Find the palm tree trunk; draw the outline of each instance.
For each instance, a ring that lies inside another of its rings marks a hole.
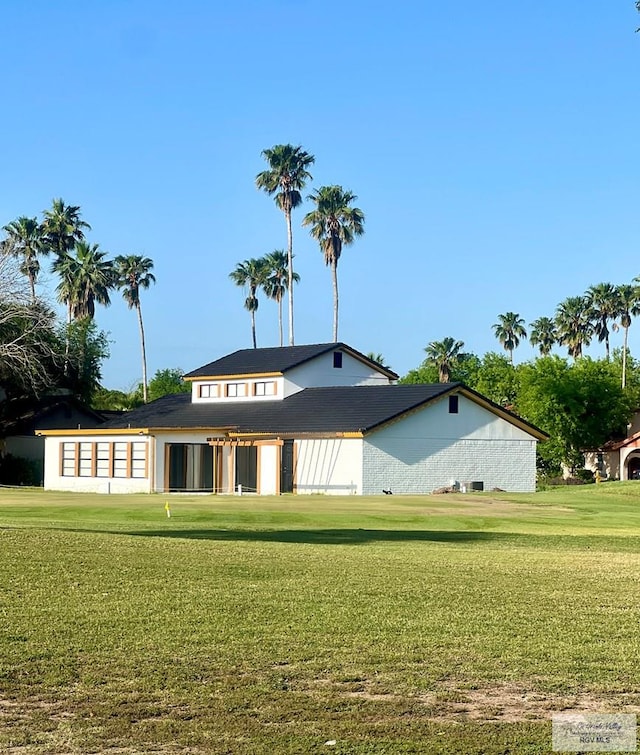
[[[255,316],[255,310],[251,310],[251,320],[252,336],[253,348],[256,349],[257,347],[256,335]]]
[[[337,261],[334,257],[331,264],[333,285],[334,307],[333,334],[333,341],[338,342],[338,316],[339,298],[338,291],[337,268]]]
[[[29,280],[31,296],[31,301],[32,305],[35,305],[36,301],[35,286],[35,282],[33,276],[34,275],[29,274]]]
[[[606,361],[609,362],[610,360],[610,345],[609,336],[608,333],[605,339],[606,355]]]
[[[136,306],[138,317],[141,347],[142,365],[143,400],[143,403],[147,403],[148,398],[147,373],[145,339],[143,321],[139,301]]]
[[[286,208],[285,215],[287,224],[288,244],[288,249],[287,253],[288,261],[288,304],[289,326],[289,345],[294,346],[294,318],[293,295],[293,264],[292,260],[293,256],[292,239],[291,210]]]
[[[279,333],[280,347],[283,347],[283,332],[282,309],[282,297],[280,296],[277,301],[278,301],[278,309],[279,329]]]
[[[626,386],[626,364],[628,333],[628,327],[624,327],[624,340],[622,360],[622,379],[621,386],[624,390]]]

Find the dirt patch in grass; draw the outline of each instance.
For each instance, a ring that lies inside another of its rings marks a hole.
[[[551,693],[528,690],[517,685],[504,684],[470,689],[448,687],[411,698],[425,709],[426,716],[435,721],[496,721],[508,723],[524,722],[550,718],[555,713],[640,713],[640,693]],[[397,703],[407,699],[396,694],[369,689],[365,682],[332,684],[337,695],[382,703]],[[328,682],[320,681],[318,685],[326,690]]]

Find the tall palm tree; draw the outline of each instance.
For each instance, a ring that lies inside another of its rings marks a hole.
[[[326,263],[332,270],[334,308],[333,329],[333,341],[338,342],[338,307],[339,303],[337,273],[337,267],[343,247],[352,244],[355,237],[364,234],[365,215],[359,208],[351,206],[358,196],[338,185],[322,186],[308,197],[317,206],[303,218],[303,225],[310,226],[310,235],[318,241]]]
[[[558,344],[567,346],[569,355],[575,359],[581,358],[584,347],[589,345],[594,332],[591,310],[588,304],[586,297],[582,296],[569,297],[559,304],[556,310],[555,322],[558,336]]]
[[[66,205],[62,199],[53,199],[52,208],[43,212],[44,219],[42,225],[42,236],[44,245],[47,252],[53,252],[57,257],[61,257],[72,250],[78,242],[84,241],[84,229],[90,230],[91,226],[81,219],[80,206]]]
[[[116,286],[122,290],[123,297],[130,309],[135,309],[137,313],[140,337],[142,362],[143,403],[147,403],[148,394],[145,337],[140,298],[140,290],[149,288],[156,280],[151,271],[154,266],[153,261],[149,258],[138,255],[131,255],[127,256],[119,255],[114,259],[114,266],[116,274]]]
[[[259,304],[257,296],[257,291],[264,283],[266,279],[268,270],[264,258],[252,258],[240,263],[238,263],[236,267],[229,275],[230,278],[236,285],[248,288],[248,294],[245,300],[244,306],[250,312],[253,348],[257,348],[255,318],[255,314]]]
[[[39,255],[46,252],[42,239],[41,227],[36,218],[21,216],[2,228],[8,234],[3,246],[13,256],[20,258],[20,272],[28,277],[32,304],[36,303],[35,284],[40,271]]]
[[[513,350],[518,347],[521,338],[527,338],[524,319],[520,317],[518,313],[510,312],[498,316],[498,323],[493,325],[493,329],[496,336],[505,350],[509,352],[510,361],[513,365]]]
[[[622,378],[621,383],[623,390],[626,386],[626,373],[627,359],[628,337],[628,331],[632,321],[632,318],[640,314],[640,289],[636,286],[628,284],[622,284],[617,287],[618,300],[619,306],[620,327],[624,329],[624,338],[622,358]],[[638,277],[633,280],[638,282]]]
[[[264,259],[267,267],[267,276],[263,286],[266,295],[277,302],[278,306],[279,336],[280,347],[284,345],[283,344],[282,300],[289,284],[288,255],[286,251],[282,250],[276,250],[266,255]],[[294,272],[292,275],[292,279],[295,283],[299,282],[300,278],[299,274]]]
[[[285,145],[276,145],[270,149],[263,150],[262,155],[269,164],[269,169],[261,172],[256,177],[256,186],[275,198],[276,204],[284,213],[287,227],[288,245],[287,249],[288,259],[288,304],[289,326],[289,345],[294,345],[293,271],[293,242],[291,218],[292,211],[302,203],[301,191],[312,177],[308,170],[315,160],[314,156],[303,150],[301,146]]]
[[[96,302],[107,307],[110,303],[109,291],[117,284],[112,262],[105,259],[106,253],[101,251],[98,244],[91,244],[81,241],[76,244],[75,255],[65,252],[54,261],[52,270],[60,275],[61,281],[57,287],[58,299],[67,305],[68,320],[85,318],[94,319]]]
[[[538,346],[541,356],[548,356],[554,345],[558,339],[554,320],[548,317],[541,317],[530,323],[530,329],[529,341],[534,346]]]
[[[600,342],[605,342],[606,356],[606,360],[610,361],[610,342],[609,337],[610,333],[608,325],[619,315],[619,297],[617,288],[613,285],[609,283],[602,283],[590,286],[586,293],[587,304],[591,308],[594,329],[594,333]]]
[[[459,362],[462,356],[462,350],[464,347],[464,342],[455,340],[451,337],[447,337],[440,341],[432,341],[424,349],[427,355],[427,361],[437,367],[439,372],[439,382],[444,383],[450,382],[452,368]]]

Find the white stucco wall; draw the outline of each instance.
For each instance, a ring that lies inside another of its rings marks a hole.
[[[274,495],[278,492],[279,462],[280,458],[279,447],[274,445],[262,445],[258,447],[259,471],[258,489],[261,495]]]
[[[362,493],[362,439],[330,438],[332,439],[308,439],[296,441],[295,487],[296,493],[323,493],[337,495]]]
[[[307,387],[350,386],[365,385],[384,385],[389,384],[389,379],[384,375],[346,353],[342,351],[342,368],[333,368],[333,350],[286,372],[284,380],[284,395],[288,396]]]
[[[149,478],[93,477],[84,477],[62,476],[60,472],[60,461],[61,447],[64,442],[83,443],[113,442],[147,442],[147,464],[149,469],[151,455],[149,443],[150,439],[137,434],[129,435],[108,436],[100,435],[49,436],[45,438],[44,489],[75,492],[116,493],[146,493],[150,491],[150,485]]]
[[[527,492],[535,490],[536,476],[536,440],[527,433],[466,398],[459,396],[459,414],[449,414],[447,399],[438,402],[366,436],[363,449],[363,494],[379,494],[388,488],[395,493],[424,494],[450,484],[452,480],[460,482],[482,481],[486,490],[497,487],[510,491]]]

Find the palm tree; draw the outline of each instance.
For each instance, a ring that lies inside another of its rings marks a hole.
[[[288,265],[288,256],[286,251],[282,250],[276,250],[266,255],[264,259],[267,267],[267,276],[263,286],[266,295],[277,302],[278,306],[278,314],[280,346],[284,346],[283,345],[282,300],[289,284]],[[292,275],[292,280],[296,283],[300,281],[300,277],[295,271]]]
[[[600,342],[604,341],[606,350],[606,361],[610,360],[609,322],[614,320],[619,314],[619,297],[617,288],[609,283],[601,283],[599,284],[590,286],[586,293],[587,303],[592,312],[594,332]]]
[[[380,365],[385,369],[391,369],[389,365],[386,364],[386,360],[384,356],[380,353],[372,352],[367,352],[366,357],[372,361]]]
[[[72,250],[77,243],[84,240],[84,229],[90,230],[90,225],[82,220],[79,206],[66,205],[62,199],[53,199],[51,210],[44,210],[44,219],[42,225],[42,234],[44,246],[47,252],[53,252],[57,257],[61,257]]]
[[[275,195],[276,204],[284,213],[287,227],[288,245],[287,251],[288,257],[288,286],[289,345],[294,345],[293,274],[293,242],[291,220],[291,211],[302,203],[301,190],[312,177],[308,170],[315,160],[314,156],[303,150],[301,146],[286,144],[263,150],[262,155],[267,161],[270,169],[260,172],[256,177],[256,186],[270,195]]]
[[[493,325],[494,332],[504,349],[509,352],[511,364],[513,364],[513,350],[518,347],[521,338],[527,338],[527,333],[525,327],[525,321],[517,313],[511,312],[507,312],[506,314],[498,316],[498,323]]]
[[[251,320],[252,336],[253,348],[257,348],[255,320],[255,313],[258,308],[257,289],[263,285],[267,277],[268,271],[264,258],[252,258],[240,263],[238,263],[236,267],[228,276],[239,286],[248,287],[248,294],[244,304],[245,308],[250,312]]]
[[[618,300],[619,306],[620,326],[624,331],[624,338],[622,358],[622,378],[621,383],[623,390],[626,386],[627,347],[628,341],[628,331],[632,321],[632,318],[640,314],[640,291],[638,287],[628,284],[622,284],[617,287]],[[638,277],[633,280],[638,282]]]
[[[594,330],[591,311],[585,296],[574,296],[566,299],[557,306],[555,320],[559,344],[567,346],[569,355],[575,359],[581,358],[583,347],[589,346]]]
[[[145,337],[140,299],[140,289],[148,289],[152,283],[155,283],[155,277],[151,272],[154,264],[151,259],[137,255],[126,256],[120,255],[115,258],[114,263],[116,274],[116,286],[122,290],[123,297],[130,309],[135,309],[138,319],[141,347],[142,367],[143,402],[147,404],[148,394]]]
[[[40,264],[37,256],[46,252],[42,242],[41,228],[36,218],[21,216],[2,228],[7,233],[7,237],[2,246],[12,255],[21,259],[19,268],[21,273],[28,277],[32,304],[36,303],[35,284],[40,271]]]
[[[541,317],[530,323],[531,332],[530,330],[529,341],[534,346],[538,346],[541,356],[548,356],[554,345],[558,340],[555,323],[550,317]]]
[[[447,337],[440,341],[433,341],[424,349],[427,355],[427,361],[437,367],[439,372],[439,382],[444,383],[450,383],[451,371],[455,364],[459,362],[462,356],[462,350],[464,347],[464,342],[455,340],[451,337]]]
[[[58,299],[67,305],[68,321],[85,318],[94,319],[96,302],[105,306],[110,304],[109,291],[117,284],[112,262],[105,259],[106,253],[99,250],[99,244],[91,244],[81,241],[76,244],[75,255],[65,252],[54,261],[52,270],[60,275],[61,281],[57,287]]]
[[[355,237],[364,234],[364,213],[359,208],[351,206],[358,196],[338,185],[322,186],[308,197],[317,206],[303,218],[303,225],[310,226],[310,235],[318,241],[326,263],[330,267],[332,272],[334,305],[333,334],[334,343],[338,341],[338,292],[337,267],[343,247],[352,244]]]

